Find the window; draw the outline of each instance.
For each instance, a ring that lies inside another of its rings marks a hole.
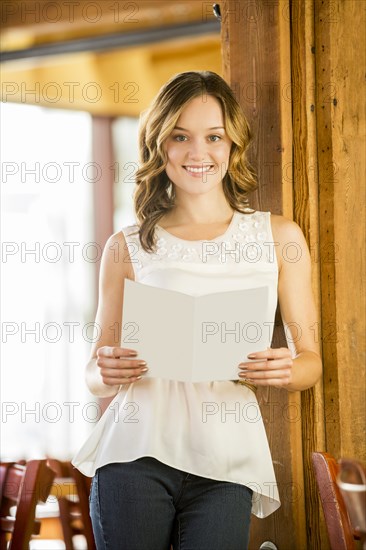
[[[96,306],[95,299],[95,263],[101,253],[93,242],[93,210],[92,195],[95,172],[91,159],[91,116],[84,113],[5,103],[2,107],[2,211],[2,350],[1,389],[2,396],[2,459],[27,458],[51,455],[67,460],[73,455],[89,432],[99,414],[99,407],[87,390],[84,380],[84,371],[93,337],[93,324]]]

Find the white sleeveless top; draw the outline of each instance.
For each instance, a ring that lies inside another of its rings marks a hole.
[[[253,489],[252,514],[264,518],[281,506],[265,429],[255,394],[249,387],[230,381],[218,381],[194,383],[155,378],[143,379],[123,385],[71,463],[87,476],[93,476],[97,468],[112,462],[128,462],[144,456],[150,456],[172,467],[203,477],[246,485]],[[138,237],[138,225],[132,225],[122,229],[127,243],[136,281],[146,284],[194,295],[266,286],[269,290],[268,322],[273,329],[277,298],[278,268],[270,222],[270,212],[257,212],[245,214],[236,211],[226,232],[213,240],[187,241],[174,236],[160,226],[156,226],[157,246],[155,253],[146,253],[141,246]]]

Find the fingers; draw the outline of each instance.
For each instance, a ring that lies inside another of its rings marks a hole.
[[[254,359],[268,359],[272,360],[285,358],[286,357],[291,358],[291,353],[289,349],[287,348],[269,348],[266,350],[257,352],[249,354],[247,358]]]
[[[109,385],[118,385],[131,383],[141,379],[143,374],[147,372],[148,368],[145,361],[138,359],[132,359],[132,357],[137,355],[137,351],[124,348],[105,346],[98,349],[96,363],[100,369],[100,373],[104,384]],[[131,360],[127,358],[131,356]]]
[[[143,366],[142,363],[147,364],[141,360],[137,359],[134,360],[130,359],[108,358],[109,357],[98,357],[96,362],[98,367],[102,368],[115,369],[119,370],[122,369],[133,369],[139,366]]]
[[[291,382],[293,362],[289,348],[278,348],[276,349],[269,349],[247,356],[254,359],[250,362],[244,362],[239,364],[239,379],[245,380],[256,385],[269,386],[286,386]]]
[[[130,357],[135,356],[137,355],[137,351],[132,349],[126,348],[107,346],[102,346],[104,347],[100,347],[97,351],[97,356],[100,357],[102,356],[107,357],[113,358],[124,357]]]
[[[256,362],[246,363],[241,363],[239,366],[240,369],[244,371],[272,371],[283,368],[286,369],[292,367],[292,359],[281,359],[279,360],[272,360]]]
[[[133,368],[128,368],[116,369],[106,367],[102,367],[100,371],[101,376],[104,383],[108,385],[114,385],[127,384],[141,379],[143,375],[147,372],[148,369],[145,364],[144,366],[136,366]]]
[[[127,376],[122,374],[116,375],[116,373],[108,373],[108,371],[101,371],[102,380],[104,384],[109,385],[115,385],[128,384],[142,379],[143,373],[136,372]]]
[[[269,386],[284,387],[291,383],[292,378],[292,374],[291,370],[274,370],[274,371],[248,372],[239,374],[239,379],[253,384],[257,386]]]

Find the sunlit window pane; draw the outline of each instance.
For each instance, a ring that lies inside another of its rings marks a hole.
[[[15,458],[51,455],[66,459],[72,456],[92,426],[98,410],[84,383],[84,368],[89,355],[93,331],[87,324],[93,322],[96,308],[94,291],[95,263],[101,253],[93,243],[93,167],[91,163],[91,116],[85,113],[49,109],[33,106],[10,104],[2,104],[2,289],[1,293],[2,311],[2,458]]]

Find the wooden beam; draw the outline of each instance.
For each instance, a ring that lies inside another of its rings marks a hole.
[[[319,234],[317,147],[315,103],[316,105],[314,27],[314,2],[291,2],[291,52],[294,164],[293,185],[294,219],[301,227],[306,238],[312,256],[312,274],[313,290],[320,320],[320,307],[321,297],[320,293]],[[307,548],[324,550],[328,548],[326,531],[316,483],[312,469],[311,452],[325,448],[323,387],[321,382],[315,387],[301,393],[302,414],[302,431],[307,539]],[[322,327],[315,327],[314,337],[318,338]]]
[[[285,0],[272,3],[265,0],[247,1],[229,1],[221,3],[222,23],[223,67],[224,76],[232,87],[249,121],[254,137],[250,158],[258,173],[260,188],[251,198],[251,205],[260,210],[266,210],[292,218],[292,145],[290,33],[289,1]],[[281,508],[267,518],[259,520],[253,518],[251,531],[250,548],[258,548],[266,540],[274,542],[278,548],[304,548],[306,544],[301,435],[301,423],[298,418],[290,418],[286,411],[296,411],[300,414],[300,399],[298,393],[291,395],[281,390],[266,388],[258,391],[258,397],[266,427],[277,477],[282,504]],[[287,346],[278,310],[272,347]]]
[[[152,28],[126,33],[111,33],[90,37],[80,38],[72,40],[55,42],[1,52],[1,62],[5,62],[45,57],[47,58],[83,52],[89,52],[96,53],[119,49],[120,50],[136,47],[146,46],[150,47],[154,44],[177,38],[190,39],[197,36],[200,37],[212,34],[218,31],[219,25],[217,21],[203,23],[199,21],[176,25]]]
[[[320,263],[322,294],[322,334],[324,365],[326,450],[335,457],[350,456],[366,461],[365,433],[366,429],[365,328],[365,268],[364,255],[365,233],[365,106],[364,102],[365,92],[364,74],[366,43],[365,18],[366,1],[362,0],[315,0],[315,16],[316,87],[317,97],[316,103],[319,183],[319,223],[321,248]]]
[[[264,210],[270,209],[273,213],[282,213],[282,159],[285,147],[291,152],[291,142],[284,144],[282,140],[280,112],[281,100],[280,78],[281,66],[279,62],[280,54],[280,38],[279,27],[281,19],[281,11],[278,4],[274,5],[264,0],[256,0],[252,2],[228,0],[221,5],[222,20],[223,66],[225,78],[230,84],[242,106],[250,124],[254,138],[250,154],[250,160],[257,170],[260,183],[260,188],[251,199],[254,207]],[[287,83],[290,91],[290,78],[288,74]]]

